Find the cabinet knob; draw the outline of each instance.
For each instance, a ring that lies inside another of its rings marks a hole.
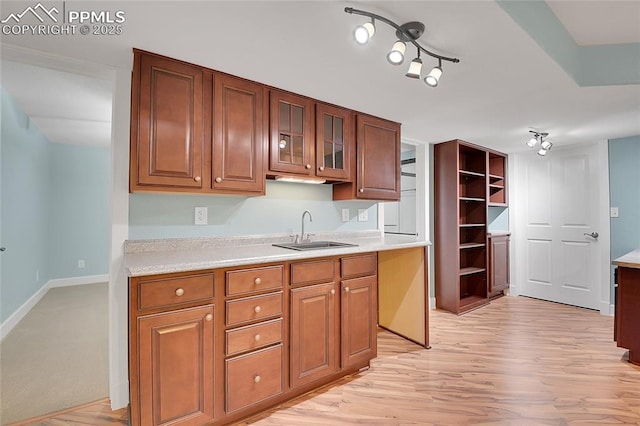
[[[307,169],[311,169],[311,164],[306,164],[305,167]]]
[[[201,181],[201,177],[199,176],[195,176],[194,179],[195,182],[199,182]]]
[[[262,281],[260,277],[256,277],[258,278],[255,278],[254,283],[255,285],[259,285],[263,282]]]
[[[334,295],[335,293],[335,289],[331,289],[330,292],[331,295]]]
[[[260,341],[261,337],[260,334],[256,334],[254,337],[254,341],[256,342]]]
[[[261,306],[260,307],[259,305],[255,307],[254,310],[255,313],[260,313],[262,309]]]
[[[261,380],[261,376],[259,375],[255,375],[254,378],[254,383],[256,383],[256,384],[260,382]]]
[[[222,178],[220,177],[216,177],[215,180],[216,183],[220,183],[222,182]]]
[[[320,166],[319,169],[320,171],[324,171],[325,169],[325,167],[324,166]]]
[[[206,321],[212,321],[213,317],[213,314],[210,313],[205,316]]]
[[[179,296],[183,296],[184,292],[184,289],[180,288],[176,289],[175,292],[176,296],[181,297]]]
[[[364,193],[364,188],[360,188],[359,191],[360,193]]]
[[[345,287],[345,292],[348,293],[350,292],[350,288],[349,287]]]

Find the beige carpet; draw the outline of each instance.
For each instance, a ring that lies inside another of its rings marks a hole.
[[[94,284],[50,289],[40,301],[0,344],[0,398],[1,404],[0,421],[2,425],[108,397],[108,283]]]

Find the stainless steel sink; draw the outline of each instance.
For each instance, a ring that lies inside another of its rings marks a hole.
[[[354,247],[358,244],[343,243],[339,242],[327,241],[313,241],[315,242],[295,243],[282,243],[278,244],[274,243],[273,246],[290,249],[300,251],[310,250],[325,249],[333,248],[350,247]]]

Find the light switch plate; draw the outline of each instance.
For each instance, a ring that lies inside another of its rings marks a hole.
[[[611,207],[610,210],[610,216],[611,218],[615,218],[619,217],[619,214],[618,207]]]
[[[195,225],[207,225],[208,221],[208,208],[206,207],[195,207],[195,222],[194,220]]]
[[[350,218],[350,212],[348,208],[343,208],[342,211],[342,222],[349,222]]]
[[[368,210],[366,209],[358,209],[358,221],[363,222],[369,221],[368,220]]]

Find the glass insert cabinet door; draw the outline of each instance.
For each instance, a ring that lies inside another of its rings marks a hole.
[[[271,129],[270,148],[270,170],[277,172],[283,172],[309,175],[313,173],[314,142],[313,137],[313,100],[283,92],[272,90],[270,96]]]
[[[350,174],[350,154],[353,142],[353,115],[352,111],[319,103],[316,106],[316,164],[317,168],[316,175],[336,180],[349,180]]]

